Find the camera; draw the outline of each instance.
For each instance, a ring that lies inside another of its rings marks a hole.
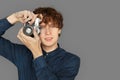
[[[33,32],[34,28],[39,36],[40,32],[40,25],[39,25],[41,21],[42,20],[38,18],[37,17],[35,21],[31,26],[27,21],[25,24],[23,28],[23,33],[28,36],[34,37]]]

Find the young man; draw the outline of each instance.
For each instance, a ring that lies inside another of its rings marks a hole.
[[[61,30],[63,26],[63,19],[62,15],[53,8],[47,7],[42,7],[35,9],[33,12],[25,10],[26,11],[21,11],[14,13],[6,18],[0,20],[0,56],[1,55],[8,59],[16,65],[18,69],[19,80],[74,80],[79,70],[80,64],[80,58],[77,56],[66,51],[59,46],[58,41],[59,35],[60,37]],[[19,22],[24,23],[24,25],[27,21],[30,25],[33,24],[36,18],[40,18],[42,20],[39,25],[40,25],[40,34],[38,35],[34,29],[33,33],[34,37],[28,36],[23,33],[23,28],[20,29],[17,36],[24,45],[17,44],[13,43],[8,40],[4,39],[1,35],[3,35],[5,31],[16,23]]]

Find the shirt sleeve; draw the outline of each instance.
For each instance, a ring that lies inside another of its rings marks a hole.
[[[79,70],[80,63],[80,59],[78,58],[76,59],[72,58],[71,60],[67,61],[62,65],[60,66],[63,66],[56,74],[51,71],[50,72],[49,66],[46,62],[43,56],[41,56],[39,57],[34,60],[33,61],[36,74],[37,78],[37,80],[74,80],[74,79],[77,74]]]
[[[2,19],[0,21],[0,55],[8,59],[13,62],[13,60],[14,56],[13,58],[14,54],[13,56],[14,50],[14,44],[12,43],[8,40],[2,37],[1,37],[7,29],[11,27],[13,25],[11,24],[10,24],[6,18]]]
[[[6,30],[12,26],[13,26],[11,23],[10,24],[6,18],[4,18],[0,20],[0,36],[3,35]]]

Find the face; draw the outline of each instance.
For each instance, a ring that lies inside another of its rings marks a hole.
[[[55,27],[54,26],[50,21],[48,24],[42,23],[40,24],[41,28],[41,31],[40,36],[41,42],[43,47],[53,47],[53,48],[57,46],[57,42],[58,42],[59,35],[61,32],[61,30],[59,28]]]

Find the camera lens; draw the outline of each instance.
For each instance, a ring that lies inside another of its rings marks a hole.
[[[28,36],[31,36],[33,33],[32,28],[27,26],[23,28],[23,33]]]
[[[29,28],[27,28],[26,31],[26,33],[30,34],[32,30]]]

